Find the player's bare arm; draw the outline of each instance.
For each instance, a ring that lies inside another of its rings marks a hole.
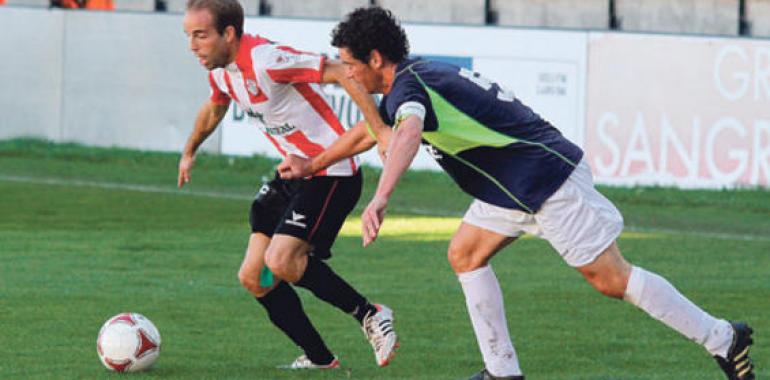
[[[370,135],[365,121],[360,121],[346,132],[337,140],[324,151],[311,159],[290,154],[276,167],[282,179],[293,179],[306,177],[326,168],[341,160],[348,158],[372,148],[376,143],[375,139]],[[389,135],[391,131],[385,132]]]
[[[382,121],[373,98],[362,85],[348,76],[342,62],[337,60],[327,60],[324,66],[322,77],[322,83],[337,83],[342,86],[361,110],[373,133],[375,134],[377,142],[382,149],[386,149],[390,135],[390,128]]]
[[[379,231],[389,199],[400,179],[412,162],[420,146],[423,127],[423,120],[415,115],[410,115],[397,125],[388,148],[387,159],[376,190],[372,199],[362,214],[362,229],[363,247],[367,246],[375,240]]]
[[[179,162],[178,175],[178,187],[181,188],[186,183],[190,181],[190,172],[194,163],[195,154],[198,148],[217,127],[227,111],[229,104],[224,105],[220,105],[207,101],[200,109],[196,117],[193,130],[188,139]]]

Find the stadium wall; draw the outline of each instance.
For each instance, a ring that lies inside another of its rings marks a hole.
[[[715,38],[601,32],[406,24],[414,55],[449,61],[479,71],[509,89],[584,148],[600,184],[663,184],[687,187],[770,186],[770,41],[761,39]],[[4,84],[0,90],[0,138],[39,137],[55,141],[179,152],[189,132],[196,112],[208,94],[206,73],[187,50],[180,14],[75,12],[0,7],[0,47],[5,53],[0,78]],[[268,18],[248,18],[246,29],[305,50],[336,54],[327,43],[334,21]],[[237,107],[231,108],[221,129],[203,146],[207,151],[229,154],[275,153]],[[329,87],[330,101],[346,126],[362,117],[343,90]],[[436,168],[429,156],[421,154],[416,167]],[[379,160],[368,155],[366,160],[377,165]]]
[[[0,51],[3,51],[0,73],[0,113],[0,138],[4,139],[22,136],[41,137],[59,142],[61,135],[62,71],[64,17],[61,11],[55,13],[29,9],[6,9],[0,10]]]
[[[589,44],[587,130],[584,148],[598,182],[622,185],[672,185],[695,188],[718,188],[728,186],[770,186],[770,40],[601,33],[591,33]]]
[[[37,137],[59,142],[74,142],[98,146],[116,146],[140,149],[171,151],[180,150],[192,125],[196,111],[206,98],[208,91],[206,75],[186,48],[186,39],[181,27],[181,16],[157,13],[83,12],[8,7],[0,9],[0,49],[5,52],[0,77],[3,84],[0,94],[0,138]],[[220,152],[219,132],[202,147],[208,151]]]

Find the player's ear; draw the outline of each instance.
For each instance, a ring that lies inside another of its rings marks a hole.
[[[377,69],[382,67],[383,63],[383,58],[379,51],[375,49],[373,49],[370,53],[369,64],[371,68]]]
[[[233,42],[236,38],[236,32],[234,26],[230,25],[228,25],[224,30],[224,35],[225,39],[228,43]]]

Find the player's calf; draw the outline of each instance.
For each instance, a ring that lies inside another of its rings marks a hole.
[[[613,242],[610,246],[603,251],[593,262],[576,268],[584,277],[589,284],[602,294],[609,297],[620,299],[624,297],[632,268],[630,264],[622,257],[616,243]]]

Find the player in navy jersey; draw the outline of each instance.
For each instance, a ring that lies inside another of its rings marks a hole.
[[[623,218],[613,204],[595,190],[590,169],[584,161],[582,150],[562,136],[559,131],[497,84],[471,71],[447,64],[407,58],[409,46],[405,33],[390,12],[378,7],[358,8],[334,29],[332,42],[351,76],[370,92],[384,94],[380,107],[381,117],[394,128],[387,149],[387,157],[375,194],[362,215],[363,244],[368,245],[376,238],[389,200],[400,178],[412,161],[422,141],[441,166],[463,190],[475,198],[450,244],[448,258],[462,286],[471,320],[486,367],[470,379],[524,379],[507,327],[501,290],[489,262],[495,254],[526,232],[546,239],[565,260],[602,294],[629,302],[705,348],[713,356],[731,380],[754,379],[753,366],[748,355],[752,330],[744,323],[715,318],[688,300],[664,278],[628,263],[622,256],[615,241],[623,229]],[[374,145],[376,141],[361,127],[352,129],[324,152],[311,159],[290,156],[278,167],[282,177],[291,178],[313,172]]]

